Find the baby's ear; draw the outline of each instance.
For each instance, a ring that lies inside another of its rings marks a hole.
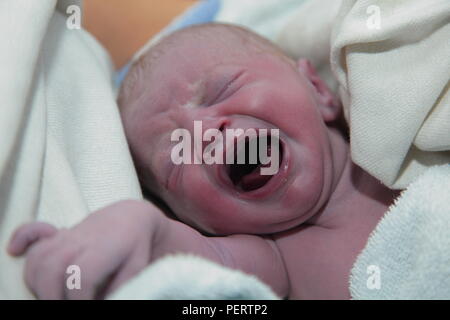
[[[297,69],[308,79],[315,89],[318,100],[321,113],[325,122],[331,122],[335,120],[339,117],[341,110],[341,104],[339,100],[329,88],[326,84],[319,76],[309,60],[305,59],[299,59],[297,62]]]

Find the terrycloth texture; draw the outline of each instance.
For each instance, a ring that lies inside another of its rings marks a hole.
[[[166,257],[159,260],[147,268],[120,289],[107,298],[110,299],[134,299],[138,300],[157,299],[208,299],[212,300],[216,299],[225,300],[223,299],[236,300],[243,299],[247,300],[256,299],[263,299],[267,300],[278,299],[271,289],[259,281],[256,277],[247,275],[241,272],[227,269],[217,264],[196,256],[180,254]]]
[[[432,165],[450,162],[450,15],[450,1],[446,0],[344,0],[332,38],[331,63],[340,85],[340,93],[345,105],[346,116],[350,123],[352,156],[353,160],[367,171],[387,185],[394,188],[404,188],[427,168]],[[371,4],[380,7],[381,26],[379,30],[367,28],[367,9]]]
[[[309,1],[289,23],[278,37],[278,42],[293,55],[311,57],[334,90],[336,84],[328,77],[329,70],[324,59],[324,53],[328,52],[327,37],[331,38],[331,66],[339,85],[339,92],[343,101],[346,118],[350,124],[352,156],[354,162],[391,188],[404,188],[429,166],[450,162],[450,40],[450,0],[342,0],[342,5],[336,17],[337,1],[330,8],[329,1]],[[374,8],[380,9],[380,29],[367,27],[373,20]],[[319,40],[317,46],[311,43],[315,39]]]
[[[358,258],[353,268],[350,283],[351,294],[354,299],[450,299],[450,199],[449,195],[450,187],[450,164],[429,168],[423,175],[407,188],[378,225],[372,234],[364,251]],[[369,276],[367,271],[370,265],[378,267],[380,278],[380,289],[369,289],[367,283]]]
[[[57,3],[61,12],[55,11],[57,0],[1,0],[0,5],[0,64],[2,72],[0,79],[0,278],[0,298],[32,298],[23,281],[23,259],[13,259],[7,255],[5,248],[12,231],[23,223],[35,220],[47,221],[59,227],[68,227],[82,220],[89,212],[121,199],[142,197],[123,132],[115,100],[112,82],[112,71],[108,56],[92,37],[82,30],[69,30],[66,26],[66,7],[78,1],[66,1]]]

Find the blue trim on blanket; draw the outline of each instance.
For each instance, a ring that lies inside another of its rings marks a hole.
[[[192,25],[210,22],[214,21],[221,7],[221,0],[202,0],[202,1],[186,11],[181,17],[168,26],[165,32],[172,32]],[[119,70],[116,73],[114,81],[117,88],[120,87],[121,84],[129,70],[131,65],[130,61],[123,67]]]
[[[185,12],[182,17],[173,24],[169,26],[169,31],[173,31],[187,27],[192,25],[210,22],[214,20],[221,7],[221,0],[204,0],[199,3]]]

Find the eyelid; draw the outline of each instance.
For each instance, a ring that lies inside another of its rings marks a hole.
[[[208,106],[216,104],[223,101],[234,93],[239,89],[239,87],[230,93],[229,90],[244,73],[243,69],[229,78],[229,80],[222,86],[217,94],[215,94],[213,99],[208,99],[208,101],[204,104]],[[222,96],[226,95],[226,97]]]

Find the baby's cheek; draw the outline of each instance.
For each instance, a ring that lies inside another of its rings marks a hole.
[[[188,218],[197,225],[209,232],[212,232],[212,227],[226,223],[226,213],[231,206],[230,199],[228,199],[224,193],[219,191],[215,185],[199,170],[195,168],[188,168],[183,175],[182,188],[180,195],[182,198],[184,210],[189,212],[183,212],[183,214],[188,214]]]

